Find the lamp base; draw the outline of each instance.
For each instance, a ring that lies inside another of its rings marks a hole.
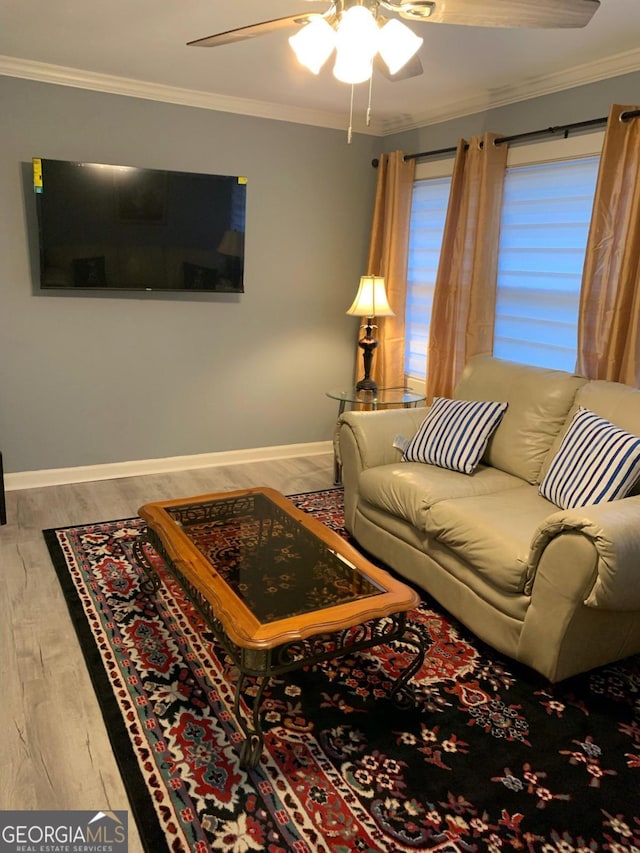
[[[374,321],[374,317],[369,317],[364,325],[365,333],[358,343],[363,352],[364,377],[356,385],[356,390],[377,393],[378,387],[376,382],[370,377],[373,354],[374,350],[378,347],[378,341],[373,337]]]
[[[368,377],[365,377],[356,384],[356,391],[363,391],[370,392],[373,394],[377,394],[378,386],[376,382],[372,379]]]

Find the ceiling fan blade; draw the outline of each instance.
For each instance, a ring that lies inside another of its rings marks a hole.
[[[206,37],[188,42],[187,46],[213,47],[245,40],[308,23],[312,19],[318,16],[317,13],[300,13],[300,14],[271,20],[219,33]]]
[[[599,0],[435,0],[434,7],[427,17],[424,12],[423,4],[417,2],[412,10],[412,0],[408,0],[394,7],[400,17],[410,20],[421,20],[426,22],[467,25],[481,27],[530,28],[577,28],[586,26],[599,7]]]
[[[423,74],[423,67],[419,57],[416,53],[401,69],[392,75],[383,59],[377,54],[374,58],[374,69],[379,72],[391,82],[397,82],[419,76]]]

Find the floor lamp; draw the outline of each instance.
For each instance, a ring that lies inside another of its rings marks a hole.
[[[361,277],[358,290],[353,303],[346,313],[350,315],[366,317],[366,321],[363,325],[364,335],[359,341],[359,347],[363,350],[364,376],[356,385],[356,390],[377,393],[378,388],[377,384],[370,376],[373,352],[378,346],[378,342],[373,336],[373,330],[377,328],[374,321],[376,317],[387,316],[394,316],[386,295],[384,277],[369,275]]]

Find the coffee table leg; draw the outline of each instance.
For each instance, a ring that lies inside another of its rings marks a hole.
[[[144,573],[144,579],[140,585],[142,591],[148,595],[153,595],[158,589],[160,585],[160,580],[147,557],[144,548],[145,544],[149,543],[157,549],[157,544],[151,541],[148,534],[148,530],[144,529],[140,534],[133,544],[133,552],[138,562]]]
[[[415,703],[415,698],[413,690],[409,685],[410,679],[419,672],[423,664],[426,652],[425,639],[419,630],[411,626],[406,626],[404,633],[398,642],[408,645],[416,650],[416,656],[398,677],[391,691],[390,697],[399,707],[404,709]]]
[[[260,719],[260,715],[263,693],[270,680],[270,676],[256,676],[259,684],[257,693],[253,700],[253,704],[250,714],[250,720],[246,720],[240,709],[240,702],[244,685],[248,677],[246,673],[241,672],[235,687],[234,708],[235,717],[245,736],[240,753],[240,765],[253,769],[257,767],[260,762],[264,743],[264,737]]]

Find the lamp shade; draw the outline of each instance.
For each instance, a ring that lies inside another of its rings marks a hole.
[[[357,294],[351,306],[346,313],[350,315],[369,317],[395,316],[388,302],[385,289],[385,282],[383,277],[370,275],[361,277]]]

